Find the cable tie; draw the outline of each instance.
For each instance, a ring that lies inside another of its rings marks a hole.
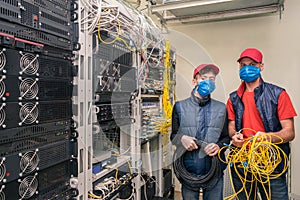
[[[247,160],[243,162],[242,163],[245,168],[249,167],[248,166],[248,161]]]
[[[235,131],[235,135],[242,134],[242,132],[241,134],[242,128],[240,131],[236,132]]]
[[[224,143],[222,144],[230,149],[231,147],[232,149],[232,142],[231,140],[229,144]]]

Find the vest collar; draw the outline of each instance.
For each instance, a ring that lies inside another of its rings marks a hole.
[[[191,95],[191,99],[193,103],[199,105],[201,107],[206,106],[204,105],[208,104],[211,100],[210,94],[207,98],[204,99],[201,99],[195,96],[194,91],[195,90],[192,90]]]
[[[264,84],[264,79],[263,81],[262,77],[260,77],[260,85],[254,89],[254,93],[257,95],[257,94],[260,95],[262,93]],[[246,89],[246,85],[244,81],[240,84],[240,85],[238,89],[237,90],[237,95],[241,98],[243,95]]]

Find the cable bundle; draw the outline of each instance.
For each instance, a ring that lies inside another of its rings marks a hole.
[[[240,192],[244,192],[249,197],[251,190],[255,189],[254,190],[256,195],[256,188],[252,188],[252,186],[250,191],[247,191],[246,187],[246,183],[255,184],[253,183],[259,182],[262,184],[264,191],[268,199],[271,199],[270,188],[270,179],[275,179],[279,177],[286,171],[288,167],[287,163],[288,159],[286,155],[282,149],[277,145],[283,142],[282,138],[276,135],[272,134],[262,134],[264,135],[254,136],[246,139],[242,147],[238,148],[230,146],[226,146],[221,149],[229,147],[230,151],[226,158],[227,161],[222,160],[219,155],[221,161],[228,164],[233,167],[233,168],[243,184],[244,187],[239,190],[234,192],[236,193],[224,199],[232,199],[236,197]],[[275,169],[282,163],[283,169],[280,169],[280,173],[275,173]],[[274,143],[271,142],[273,137],[280,140],[280,142]],[[234,191],[233,182],[231,179],[231,184]],[[229,166],[229,172],[231,175],[231,171]],[[264,187],[267,186],[268,188]]]
[[[217,156],[213,156],[212,159],[211,168],[207,174],[203,175],[197,175],[193,174],[186,170],[185,166],[184,165],[184,152],[181,151],[183,150],[179,148],[178,147],[174,153],[173,161],[174,159],[173,166],[174,172],[179,181],[189,189],[194,191],[198,191],[201,188],[210,188],[214,187],[218,180],[219,179],[221,170],[220,169],[220,164]],[[203,148],[208,144],[204,142],[197,140],[196,143],[198,145],[199,149]]]
[[[131,181],[133,177],[133,173],[131,164],[130,162],[124,155],[120,154],[112,154],[112,156],[124,158],[123,159],[127,162],[129,170],[129,174],[127,173],[119,177],[119,168],[114,166],[106,165],[107,170],[108,169],[114,169],[115,171],[115,176],[113,177],[106,178],[101,182],[95,185],[94,188],[95,191],[89,191],[88,194],[89,198],[96,199],[110,199],[112,194],[113,194],[123,186],[127,184]],[[124,200],[129,200],[133,197],[134,193],[134,189],[132,189],[132,191],[131,196]],[[132,184],[132,188],[134,188],[133,183]],[[121,200],[120,198],[117,199]]]

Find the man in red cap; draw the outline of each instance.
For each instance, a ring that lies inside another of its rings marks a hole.
[[[183,200],[199,200],[200,189],[202,189],[204,200],[223,200],[223,171],[227,165],[220,165],[217,155],[221,147],[226,143],[228,144],[230,139],[228,133],[226,108],[225,104],[211,98],[211,94],[215,88],[215,81],[216,77],[219,72],[219,68],[215,65],[211,64],[201,64],[194,70],[192,82],[194,86],[190,97],[184,100],[176,102],[173,108],[171,141],[176,147],[176,152],[181,152],[177,161],[176,157],[173,165],[175,173],[182,186],[182,194]],[[180,160],[183,160],[179,164],[183,166],[178,168],[176,163]],[[212,159],[217,160],[217,165],[212,164]],[[208,178],[210,174],[212,177]]]
[[[294,127],[294,118],[297,114],[286,91],[282,88],[264,81],[261,76],[260,72],[264,69],[263,56],[259,50],[254,48],[248,48],[243,51],[237,61],[239,64],[239,74],[242,82],[239,88],[235,91],[231,93],[226,106],[227,106],[229,125],[229,134],[232,139],[232,144],[238,148],[242,147],[246,138],[256,135],[276,135],[268,138],[269,142],[277,144],[288,157],[290,151],[289,142],[293,140],[295,136]],[[243,168],[232,165],[231,171],[232,175],[234,188],[237,193],[238,199],[255,199],[257,196],[256,192],[259,192],[263,200],[267,199],[278,200],[288,200],[288,190],[286,180],[286,172],[277,178],[271,179],[269,183],[265,180],[255,180],[251,183],[248,177],[253,178],[253,174],[245,172]],[[275,170],[273,174],[280,174],[286,166],[283,159]],[[247,176],[248,182],[244,181]],[[270,157],[275,156],[270,154]]]

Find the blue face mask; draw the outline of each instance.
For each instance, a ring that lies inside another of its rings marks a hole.
[[[246,82],[252,82],[261,76],[260,72],[260,68],[253,66],[250,65],[246,65],[242,67],[239,71],[239,73],[240,79],[244,80]]]
[[[216,87],[214,82],[210,80],[203,80],[199,82],[197,86],[198,86],[197,91],[202,97],[205,97],[212,93],[215,89]]]

